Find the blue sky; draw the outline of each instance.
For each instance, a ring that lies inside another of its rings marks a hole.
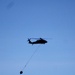
[[[38,46],[39,45],[33,45],[28,44],[27,39],[32,37],[35,38],[35,37],[40,38],[38,37],[47,38],[52,38],[52,40],[47,39],[48,43],[44,45],[41,45],[37,52],[24,70],[24,71],[23,75],[75,75],[75,1],[73,0],[0,0],[0,75],[19,75],[19,71],[23,68],[25,64]]]

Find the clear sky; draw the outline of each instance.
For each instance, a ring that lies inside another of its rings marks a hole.
[[[35,38],[35,37],[38,38],[42,37],[43,38],[52,38],[51,40],[49,39],[45,39],[49,42],[47,44],[43,45],[40,46],[40,47],[25,69],[23,75],[75,75],[75,0],[0,0],[0,75],[19,75],[19,72],[24,66],[34,51],[38,46],[39,45],[32,45],[28,44],[27,39],[32,37]]]

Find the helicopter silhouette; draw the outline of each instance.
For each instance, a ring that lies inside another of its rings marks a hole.
[[[33,42],[30,40],[33,38],[29,38],[31,39],[28,39],[29,44],[33,44],[31,45],[36,44],[43,44],[47,43],[47,41],[41,38],[40,38],[37,40]]]

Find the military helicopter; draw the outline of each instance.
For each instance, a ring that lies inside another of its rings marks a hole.
[[[28,40],[29,44],[33,44],[31,45],[36,44],[44,44],[48,42],[42,38],[31,38],[29,39]],[[39,39],[37,40],[32,42],[31,39]]]

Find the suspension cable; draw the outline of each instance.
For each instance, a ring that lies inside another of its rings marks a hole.
[[[26,63],[22,70],[21,69],[20,74],[24,73],[23,72],[23,71],[29,63],[32,58],[39,48],[40,46],[39,44],[38,46],[33,53],[29,59]]]

